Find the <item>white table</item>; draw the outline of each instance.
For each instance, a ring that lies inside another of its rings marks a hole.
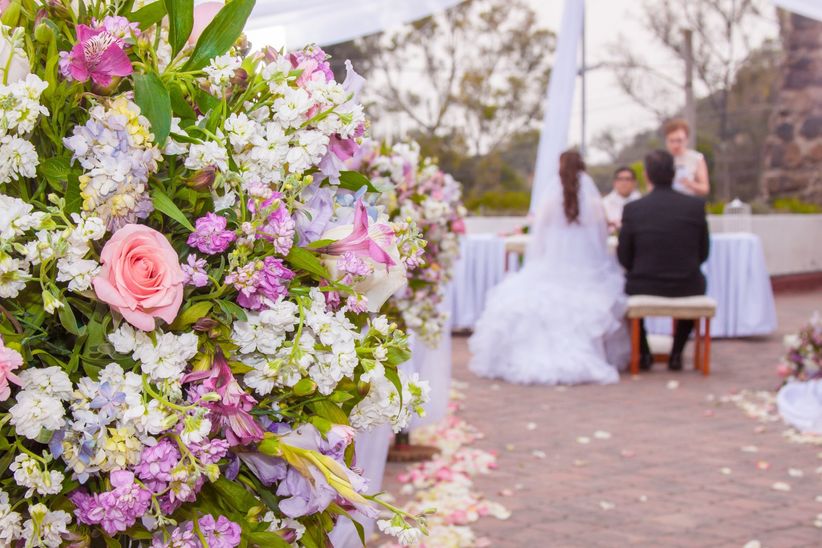
[[[741,337],[766,335],[774,332],[776,328],[776,314],[770,279],[759,237],[749,233],[722,233],[711,235],[711,254],[703,268],[708,282],[707,294],[717,300],[718,306],[717,315],[712,324],[712,337]],[[480,316],[485,303],[486,293],[505,277],[505,241],[503,237],[491,234],[466,235],[461,243],[462,257],[455,270],[453,311],[454,327],[458,329],[471,328]],[[649,319],[649,332],[663,334],[671,332],[670,320]]]

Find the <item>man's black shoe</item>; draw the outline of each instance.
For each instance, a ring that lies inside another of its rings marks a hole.
[[[648,371],[652,368],[654,361],[652,354],[642,354],[640,357],[640,361],[639,366],[641,371]]]
[[[683,364],[682,353],[678,354],[673,354],[670,356],[668,368],[672,371],[681,371],[683,368]]]

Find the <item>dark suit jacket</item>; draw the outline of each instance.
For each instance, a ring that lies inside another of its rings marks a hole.
[[[705,203],[702,199],[686,195],[668,188],[657,188],[648,195],[634,202],[627,204],[624,209],[617,254],[620,262],[626,270],[626,293],[630,295],[644,294],[671,297],[679,297],[705,294],[705,279],[700,268],[709,255],[709,233],[705,211]]]

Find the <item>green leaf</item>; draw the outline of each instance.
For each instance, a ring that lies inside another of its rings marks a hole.
[[[385,368],[385,377],[389,379],[394,385],[399,395],[399,407],[402,408],[403,406],[403,390],[402,383],[399,377],[398,370],[391,368]]]
[[[354,398],[355,396],[347,392],[341,391],[336,391],[331,394],[329,399],[333,402],[338,403],[342,403],[350,400]]]
[[[167,216],[176,221],[181,225],[192,232],[196,231],[194,227],[173,201],[173,200],[157,188],[152,193],[152,199],[155,209],[163,213]]]
[[[317,416],[324,418],[335,424],[349,425],[348,417],[344,411],[335,404],[328,401],[320,400],[322,401],[312,402],[310,406]]]
[[[411,353],[410,348],[406,347],[400,348],[395,346],[391,346],[387,351],[387,358],[386,363],[393,366],[398,366],[403,363],[407,362],[411,357]]]
[[[325,418],[316,416],[310,417],[310,421],[322,434],[326,434],[330,431],[333,426],[332,422]]]
[[[340,178],[339,187],[356,192],[358,191],[365,186],[368,192],[378,192],[369,179],[359,172],[351,171],[340,171]]]
[[[170,133],[172,113],[171,104],[169,93],[158,76],[154,73],[135,73],[133,77],[134,81],[135,101],[140,108],[143,115],[149,120],[156,145],[162,147]]]
[[[191,33],[193,26],[193,0],[164,0],[165,5],[169,18],[169,42],[172,47],[172,56],[176,56],[185,44]]]
[[[37,169],[40,175],[54,181],[63,182],[68,178],[71,168],[70,161],[67,157],[61,156],[56,156],[47,158],[41,162]]]
[[[255,545],[263,547],[281,548],[288,548],[293,545],[288,543],[281,537],[274,532],[251,532],[247,534],[248,541]]]
[[[307,245],[306,248],[314,250],[323,248],[335,242],[337,240],[329,239],[320,239],[322,240],[317,240]]]
[[[65,212],[68,214],[81,212],[83,200],[81,193],[79,178],[76,173],[70,173],[67,178],[65,194]]]
[[[206,27],[196,43],[193,53],[185,65],[183,70],[189,71],[201,69],[209,63],[213,58],[226,53],[235,42],[241,34],[248,18],[255,4],[255,0],[233,0],[220,10],[210,24]]]
[[[173,85],[169,88],[169,92],[173,113],[183,120],[193,120],[197,118],[196,113],[185,98],[182,89],[179,85]]]
[[[223,312],[229,316],[237,319],[240,321],[247,321],[247,316],[244,309],[232,302],[224,300],[216,300],[217,304]]]
[[[133,22],[137,22],[142,30],[144,30],[160,22],[166,14],[166,8],[163,2],[153,2],[136,11],[130,13],[125,17]]]
[[[300,270],[304,270],[322,278],[329,279],[330,275],[317,256],[304,248],[298,247],[292,247],[286,259],[289,264],[296,269]]]
[[[185,329],[207,315],[213,307],[213,303],[205,301],[199,301],[186,308],[175,320],[170,327],[171,329],[176,331]]]
[[[71,306],[65,304],[58,309],[58,315],[61,325],[70,333],[78,337],[82,332],[78,326],[76,319]]]

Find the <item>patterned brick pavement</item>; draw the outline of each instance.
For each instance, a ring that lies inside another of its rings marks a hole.
[[[776,387],[775,364],[782,351],[781,335],[799,328],[815,308],[822,310],[822,292],[778,296],[780,333],[770,338],[715,342],[712,375],[706,379],[692,371],[669,373],[662,363],[636,380],[624,375],[619,385],[564,388],[512,385],[477,378],[466,369],[468,354],[465,337],[454,338],[454,378],[470,383],[462,415],[487,434],[476,446],[499,452],[499,469],[489,476],[476,478],[477,488],[514,512],[509,520],[482,519],[472,527],[496,547],[620,547],[624,546],[741,547],[755,539],[765,548],[822,546],[822,530],[812,524],[822,508],[821,446],[791,444],[782,437],[783,425],[763,426],[732,405],[711,403],[708,399],[742,389],[767,389]],[[396,475],[403,467],[392,464],[387,468],[385,489],[398,494]],[[789,491],[773,489],[777,481],[791,486]],[[756,467],[760,460],[771,465],[766,470]],[[501,496],[502,489],[513,490],[513,496]]]

